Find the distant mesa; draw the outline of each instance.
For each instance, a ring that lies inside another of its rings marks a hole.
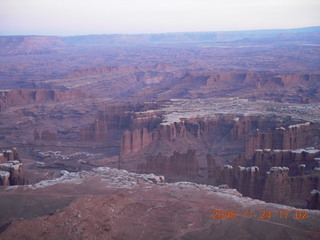
[[[56,52],[58,47],[63,47],[67,45],[58,37],[52,36],[6,36],[8,37],[2,36],[0,39],[0,49],[1,47],[0,55],[24,55],[43,54],[47,54]]]

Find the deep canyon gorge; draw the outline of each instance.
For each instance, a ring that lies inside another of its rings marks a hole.
[[[0,219],[0,238],[53,239],[53,228],[68,239],[90,238],[97,236],[107,239],[127,239],[131,235],[136,239],[215,239],[219,237],[235,237],[230,232],[244,231],[253,240],[262,232],[267,240],[281,233],[285,239],[296,235],[303,239],[319,239],[320,199],[320,32],[318,28],[279,31],[136,35],[99,35],[70,37],[24,36],[0,37],[0,209],[3,213]],[[295,219],[282,220],[275,217],[266,221],[239,218],[222,222],[213,222],[210,213],[214,210],[233,210],[239,213],[250,209],[256,211],[267,209],[277,212],[287,209],[291,211],[308,211],[308,219],[299,221]],[[138,227],[130,214],[136,214],[143,227]],[[36,230],[32,233],[25,230],[32,226]],[[131,225],[126,228],[121,225],[127,222]],[[105,211],[104,216],[98,209]],[[87,230],[93,225],[98,227]]]

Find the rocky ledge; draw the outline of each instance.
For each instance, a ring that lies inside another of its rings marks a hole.
[[[10,186],[0,191],[0,211],[4,213],[0,217],[0,239],[52,239],[56,236],[65,239],[235,239],[240,232],[250,239],[272,239],[281,235],[285,239],[295,238],[304,239],[319,239],[320,235],[318,227],[319,211],[298,209],[286,206],[266,203],[262,201],[244,197],[234,189],[226,189],[222,186],[217,187],[187,182],[166,183],[164,177],[151,174],[137,174],[126,171],[104,167],[100,167],[92,170],[73,173],[62,170],[60,178],[47,181],[43,181],[33,185],[15,186]],[[27,197],[30,201],[27,207],[24,202]],[[16,207],[11,209],[13,201]],[[283,213],[288,213],[287,218]]]

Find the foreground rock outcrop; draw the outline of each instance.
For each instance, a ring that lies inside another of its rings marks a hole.
[[[106,168],[97,168],[92,171],[84,171],[76,173],[62,171],[60,178],[40,182],[36,184],[17,187],[10,187],[0,192],[0,214],[1,239],[52,239],[56,236],[68,239],[165,239],[228,239],[246,236],[249,238],[272,239],[282,236],[283,238],[316,239],[320,237],[317,220],[320,216],[318,211],[306,210],[271,204],[245,197],[234,190],[187,182],[165,183],[163,177],[152,174],[136,174],[122,170]],[[285,210],[289,213],[287,219],[278,213]],[[18,209],[9,211],[4,210],[11,208],[13,200]],[[26,206],[21,203],[27,199],[33,203]],[[270,212],[269,217],[264,217],[261,211]],[[302,213],[307,215],[307,218],[300,218]],[[230,218],[229,211],[236,215]],[[246,214],[250,211],[252,215]]]

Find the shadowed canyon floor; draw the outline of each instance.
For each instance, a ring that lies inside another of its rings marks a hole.
[[[306,29],[233,32],[160,34],[151,35],[100,35],[70,37],[16,36],[0,37],[0,239],[212,239],[319,239],[320,199],[320,29],[315,27]]]

